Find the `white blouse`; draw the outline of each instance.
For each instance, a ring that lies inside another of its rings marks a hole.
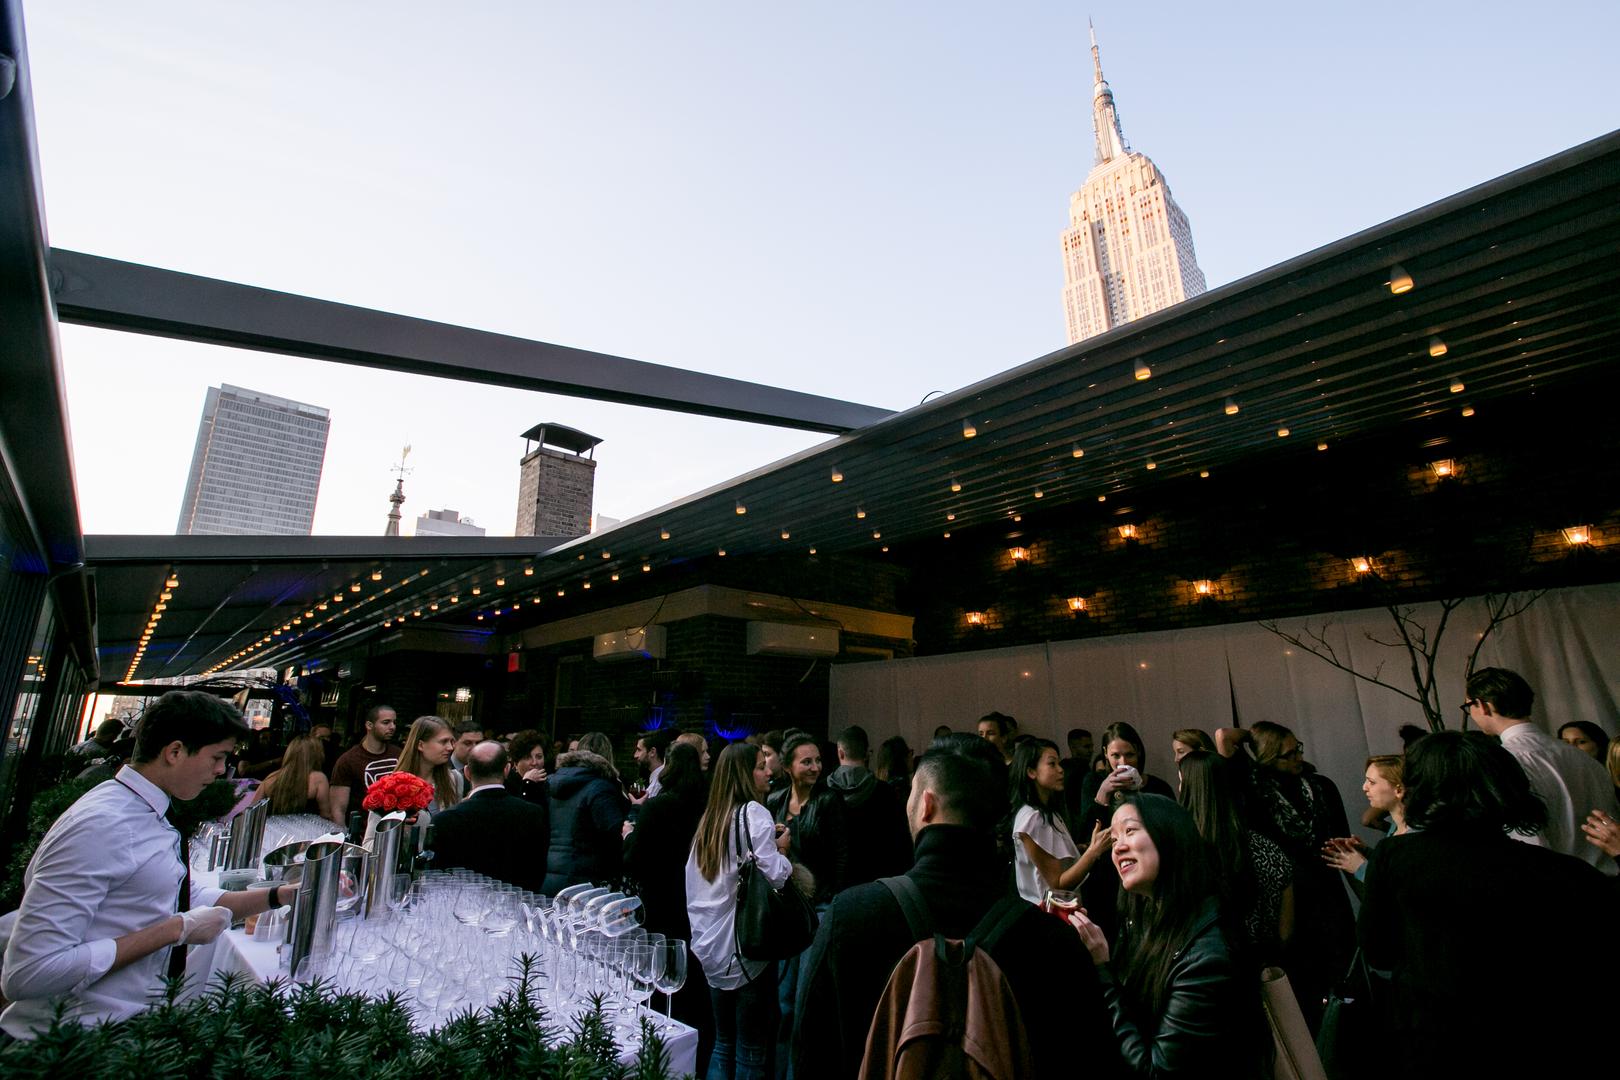
[[[1043,903],[1048,886],[1031,860],[1022,842],[1016,839],[1020,834],[1027,835],[1043,850],[1061,862],[1066,869],[1081,854],[1073,841],[1061,814],[1055,813],[1049,826],[1036,807],[1026,804],[1020,808],[1014,820],[1015,879],[1020,896],[1031,903],[1038,904]]]
[[[686,864],[685,876],[692,951],[701,963],[710,988],[722,990],[736,989],[756,979],[768,963],[744,960],[736,950],[735,913],[740,855],[736,842],[728,842],[716,880],[707,881],[699,869],[695,844]],[[745,815],[747,839],[759,866],[774,889],[783,886],[791,871],[791,861],[776,848],[774,820],[765,806],[757,801],[746,804]]]

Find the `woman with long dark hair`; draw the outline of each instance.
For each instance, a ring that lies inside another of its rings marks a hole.
[[[775,963],[744,960],[736,948],[735,923],[739,865],[751,856],[772,887],[781,888],[793,870],[785,853],[790,842],[787,830],[778,826],[762,802],[771,780],[763,753],[754,746],[739,742],[725,748],[714,765],[707,801],[684,869],[691,948],[709,985],[716,1039],[707,1072],[707,1080],[761,1080],[771,1074],[771,1057],[779,1019]]]
[[[1198,832],[1209,845],[1214,860],[1216,889],[1237,940],[1233,942],[1255,968],[1275,961],[1282,945],[1291,937],[1293,926],[1292,864],[1276,843],[1245,825],[1242,813],[1242,790],[1228,763],[1216,754],[1196,749],[1182,756],[1179,764],[1180,784],[1177,801],[1190,815]]]
[[[1063,794],[1066,781],[1055,742],[1027,736],[1015,750],[1009,771],[1010,799],[1013,810],[1011,829],[1014,842],[1014,878],[1020,897],[1040,906],[1049,890],[1072,890],[1091,870],[1107,846],[1106,829],[1099,824],[1094,830],[1088,848],[1082,853],[1071,836],[1063,815]]]
[[[1548,814],[1515,758],[1494,738],[1478,732],[1441,731],[1419,740],[1406,753],[1404,779],[1407,834],[1388,838],[1373,850],[1357,929],[1368,965],[1393,970],[1392,1021],[1398,1045],[1390,1060],[1407,1076],[1596,1076],[1612,1074],[1614,1062],[1600,1034],[1565,1028],[1576,987],[1611,987],[1620,956],[1613,933],[1562,939],[1549,930],[1569,923],[1571,915],[1614,910],[1608,879],[1583,861],[1516,839],[1541,833]]]
[[[329,803],[329,779],[321,769],[324,762],[324,750],[319,740],[309,735],[295,737],[289,744],[278,769],[267,777],[257,790],[254,801],[268,800],[271,805],[270,813],[277,815],[314,814],[342,824]]]
[[[1112,949],[1101,929],[1083,913],[1070,916],[1097,968],[1126,1074],[1143,1077],[1199,1076],[1254,1077],[1261,1075],[1267,1034],[1260,1010],[1260,989],[1251,972],[1236,962],[1222,926],[1211,861],[1191,816],[1171,799],[1151,794],[1131,793],[1114,812],[1112,860],[1121,884],[1121,930]]]
[[[1109,829],[1114,808],[1133,792],[1156,794],[1174,800],[1174,793],[1164,781],[1147,773],[1145,744],[1133,725],[1121,720],[1104,728],[1100,743],[1107,770],[1090,774],[1082,786],[1078,825],[1081,835],[1094,836],[1100,825],[1105,832]],[[1081,884],[1082,901],[1091,919],[1111,935],[1116,931],[1115,910],[1120,886],[1110,860],[1098,858],[1094,871]]]

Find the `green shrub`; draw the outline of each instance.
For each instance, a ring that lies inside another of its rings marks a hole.
[[[12,1041],[0,1036],[0,1074],[11,1080],[231,1078],[235,1080],[307,1080],[324,1077],[396,1080],[521,1078],[536,1080],[670,1080],[669,1053],[652,1025],[644,1020],[638,1056],[629,1066],[619,1064],[600,998],[576,1020],[566,1038],[548,1032],[535,989],[537,967],[527,955],[511,989],[487,1010],[465,1012],[434,1032],[414,1028],[408,1008],[400,997],[369,998],[316,984],[254,983],[239,974],[221,977],[206,993],[177,1003],[173,984],[165,1001],[125,1021],[88,1027],[59,1018],[33,1041]]]
[[[3,879],[0,883],[0,912],[13,910],[20,904],[23,890],[23,875],[40,842],[53,823],[80,797],[97,784],[94,780],[70,780],[36,794],[29,808],[27,833],[13,846]]]

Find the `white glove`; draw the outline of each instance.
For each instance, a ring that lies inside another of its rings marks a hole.
[[[203,944],[213,941],[230,926],[234,918],[234,913],[228,908],[221,906],[210,906],[192,909],[182,913],[183,926],[177,944]]]

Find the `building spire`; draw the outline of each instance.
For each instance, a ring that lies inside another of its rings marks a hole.
[[[401,518],[401,507],[406,498],[403,493],[403,479],[412,471],[404,465],[412,448],[408,443],[403,449],[400,461],[392,469],[397,475],[396,488],[389,498],[391,509],[388,515],[384,536],[400,536],[399,526]]]
[[[1100,53],[1094,26],[1088,17],[1094,73],[1094,91],[1093,112],[1095,143],[1095,164],[1101,165],[1126,154],[1129,148],[1123,136],[1111,89],[1104,78],[1100,61]]]

